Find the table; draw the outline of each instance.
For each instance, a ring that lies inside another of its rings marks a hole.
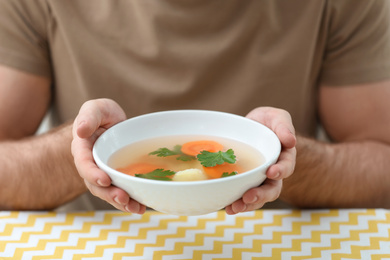
[[[200,216],[175,216],[149,211],[143,215],[130,214],[114,211],[73,212],[69,213],[43,212],[20,212],[4,211],[0,212],[0,259],[151,259],[325,259],[390,259],[390,210],[378,209],[349,209],[327,210],[260,210],[229,216],[222,211]]]

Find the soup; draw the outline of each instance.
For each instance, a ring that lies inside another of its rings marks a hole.
[[[165,136],[141,141],[127,146],[121,149],[112,155],[109,161],[109,166],[123,173],[137,177],[157,180],[172,181],[190,181],[214,179],[232,176],[248,171],[261,165],[265,161],[260,152],[248,145],[234,140],[217,137],[203,136]]]

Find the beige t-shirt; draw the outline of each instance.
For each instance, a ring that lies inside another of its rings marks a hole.
[[[174,109],[209,109],[244,115],[257,106],[271,106],[283,108],[291,113],[297,133],[314,137],[318,122],[316,102],[319,83],[337,86],[383,80],[390,78],[389,1],[323,0],[263,0],[158,0],[76,0],[72,1],[52,0],[2,0],[0,4],[0,63],[18,69],[51,78],[53,85],[53,117],[58,124],[74,118],[83,102],[90,99],[104,97],[114,99],[123,107],[129,117],[149,112]]]

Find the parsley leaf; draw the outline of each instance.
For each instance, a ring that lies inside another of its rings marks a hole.
[[[187,155],[181,152],[181,145],[177,145],[172,149],[174,150],[171,150],[167,148],[160,148],[155,151],[149,153],[149,155],[155,155],[159,157],[164,157],[176,155],[180,155],[175,159],[177,160],[186,161],[190,161],[196,159],[194,156]]]
[[[208,167],[212,167],[214,166],[223,164],[225,162],[232,164],[236,162],[236,155],[235,157],[234,152],[231,148],[225,152],[220,151],[216,152],[209,152],[204,150],[199,154],[197,156],[198,159],[203,166]]]
[[[135,174],[136,178],[137,177],[148,179],[158,180],[167,181],[171,181],[172,179],[166,176],[170,176],[175,174],[176,172],[169,170],[159,169],[157,169],[153,171],[145,174]]]
[[[155,155],[159,157],[165,157],[175,155],[176,155],[178,154],[174,151],[170,150],[167,148],[160,148],[157,150],[149,153],[149,155]]]
[[[233,176],[239,174],[237,173],[239,172],[235,171],[230,173],[226,172],[223,172],[223,175],[222,173],[221,178]]]

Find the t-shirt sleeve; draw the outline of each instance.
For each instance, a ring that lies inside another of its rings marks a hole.
[[[44,1],[39,0],[35,1],[27,0],[0,0],[0,64],[30,73],[47,77],[51,77],[50,54],[48,42],[48,29],[50,25],[48,8]]]
[[[390,28],[389,24],[390,20],[390,0],[345,1],[335,0],[329,2],[328,10],[329,15],[328,39],[323,62],[321,77],[321,83],[324,84],[334,86],[366,83],[390,79]]]

